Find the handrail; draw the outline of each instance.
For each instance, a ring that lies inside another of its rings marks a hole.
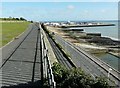
[[[39,25],[41,32],[40,34],[42,35],[40,35],[41,37],[42,51],[41,49],[42,53],[42,55],[43,61],[42,59],[43,64],[42,62],[43,68],[43,77],[47,79],[48,79],[48,83],[50,88],[56,88],[56,82],[54,81],[54,77],[51,66],[50,59],[48,53],[47,45],[46,45],[43,32],[44,32],[44,31],[41,26],[42,25]]]

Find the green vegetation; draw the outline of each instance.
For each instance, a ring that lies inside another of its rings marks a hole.
[[[0,18],[0,20],[9,21],[28,21],[24,18],[22,17],[18,18],[11,17],[7,18]]]
[[[0,29],[0,32],[3,32],[1,33],[0,34],[2,35],[2,39],[0,41],[0,45],[1,43],[0,47],[6,44],[12,40],[14,38],[20,34],[25,31],[28,26],[29,22],[25,21],[27,22],[1,22],[0,24],[2,24],[2,29]]]
[[[106,78],[100,77],[96,77],[95,81],[89,74],[85,74],[83,70],[80,68],[73,68],[69,70],[64,67],[62,67],[64,66],[58,63],[54,63],[52,68],[54,76],[56,82],[57,88],[109,88],[109,86],[107,82]]]

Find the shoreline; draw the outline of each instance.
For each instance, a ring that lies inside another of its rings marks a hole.
[[[86,43],[81,43],[81,42],[79,42],[77,39],[72,38],[69,35],[67,35],[68,33],[64,32],[64,31],[62,31],[63,28],[58,28],[58,27],[51,27],[51,26],[47,26],[48,27],[48,29],[51,29],[49,31],[56,33],[64,38],[65,40],[69,41],[76,45],[77,43],[80,45],[86,50],[86,49],[94,49],[94,50],[98,50],[99,51],[99,50],[104,50],[109,53],[109,48],[108,47],[106,47],[106,45],[96,45],[96,44],[90,44],[90,43],[88,43],[86,44]],[[111,52],[113,51],[113,53],[115,53],[115,54],[117,57],[120,57],[118,54],[118,52],[116,52],[116,50],[113,47]],[[115,41],[112,39],[112,41]],[[109,37],[107,37],[108,39]],[[77,40],[78,42],[76,42]],[[106,36],[105,37],[106,37]],[[110,39],[111,39],[111,38]],[[83,39],[84,40],[84,39]],[[113,46],[113,45],[112,45]],[[85,49],[86,48],[86,49]],[[115,51],[115,52],[114,51]]]
[[[120,39],[111,37],[109,36],[102,36],[105,37],[112,39],[114,41],[120,42]]]
[[[117,56],[116,53],[109,52],[109,54],[110,54],[120,59],[119,52]]]

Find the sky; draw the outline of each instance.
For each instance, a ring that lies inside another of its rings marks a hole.
[[[3,2],[119,2],[119,0],[0,0]]]
[[[10,17],[8,16],[15,17],[23,17],[27,19],[27,20],[40,21],[66,21],[70,20],[71,21],[90,20],[117,20],[118,18],[118,2],[9,2],[5,1],[7,2],[2,2],[2,13],[1,17]]]

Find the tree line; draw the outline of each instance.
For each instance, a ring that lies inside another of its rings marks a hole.
[[[16,17],[10,17],[8,18],[0,18],[1,20],[14,21],[27,21],[25,18],[21,17],[20,18]]]

